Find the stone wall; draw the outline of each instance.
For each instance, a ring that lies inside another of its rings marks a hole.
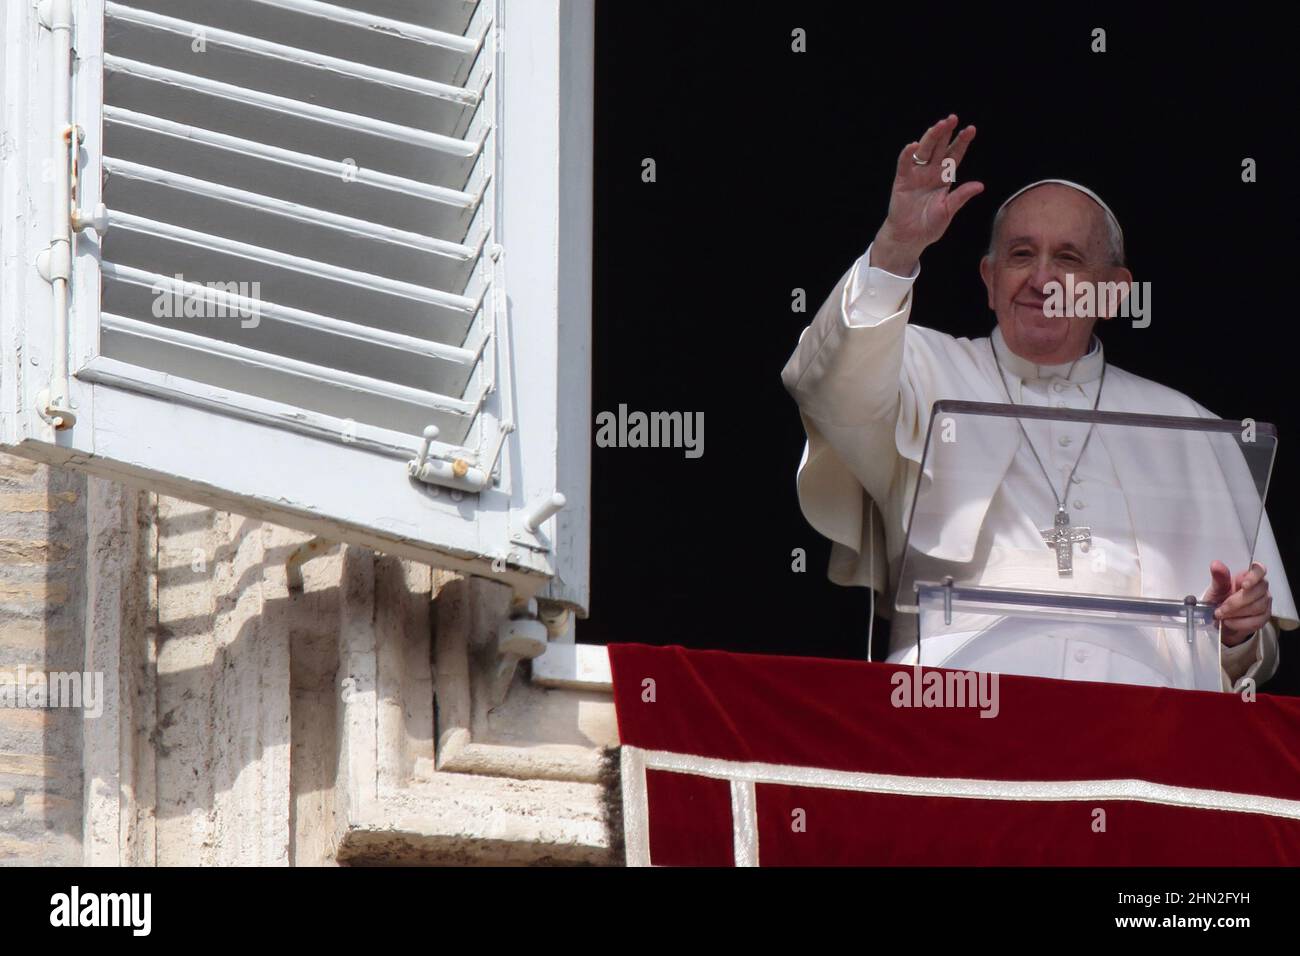
[[[55,470],[20,459],[0,455],[0,670],[15,680],[54,671],[82,670],[83,556],[85,539],[85,478],[73,472]],[[82,721],[80,711],[0,706],[0,864],[75,864],[81,861],[82,793],[81,787]]]
[[[100,671],[105,683],[103,714],[90,720],[79,711],[0,707],[0,864],[61,863],[105,865],[546,862],[616,863],[619,852],[606,815],[603,749],[617,742],[612,702],[604,691],[534,687],[521,666],[504,702],[496,700],[494,633],[511,609],[510,589],[296,532],[279,526],[61,470],[0,458],[3,532],[0,536],[0,666]]]

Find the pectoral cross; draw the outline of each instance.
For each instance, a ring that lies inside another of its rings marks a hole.
[[[1055,548],[1057,558],[1058,576],[1063,577],[1072,577],[1073,569],[1073,546],[1077,543],[1081,545],[1081,551],[1087,554],[1091,541],[1090,528],[1083,526],[1071,527],[1068,513],[1062,508],[1056,513],[1053,529],[1040,531],[1049,548]]]

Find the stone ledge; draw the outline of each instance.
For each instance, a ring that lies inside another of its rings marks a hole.
[[[385,794],[364,805],[340,835],[336,858],[342,864],[385,865],[616,865],[622,862],[616,845],[611,842],[604,789],[601,784],[482,777],[465,774],[448,774],[422,786],[419,793],[408,791]]]
[[[544,653],[532,660],[532,683],[545,687],[580,690],[594,690],[612,692],[612,679],[607,648],[602,645],[591,645],[551,642]]]

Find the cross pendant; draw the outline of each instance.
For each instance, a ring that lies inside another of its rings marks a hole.
[[[1068,513],[1062,508],[1056,513],[1053,529],[1040,531],[1049,549],[1053,548],[1056,552],[1058,573],[1059,577],[1072,577],[1073,569],[1073,546],[1077,543],[1081,545],[1081,552],[1087,553],[1091,543],[1090,528],[1085,526],[1071,527]]]

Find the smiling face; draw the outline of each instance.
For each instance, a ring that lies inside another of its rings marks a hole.
[[[981,259],[980,272],[987,289],[989,307],[994,310],[1006,344],[1016,354],[1037,364],[1051,365],[1073,361],[1087,352],[1096,317],[1046,316],[1043,308],[1049,294],[1045,286],[1054,281],[1065,287],[1067,273],[1072,273],[1076,289],[1082,282],[1132,282],[1131,272],[1112,263],[1104,210],[1086,195],[1062,184],[1046,184],[1026,191],[1007,207],[994,244],[994,254]]]

